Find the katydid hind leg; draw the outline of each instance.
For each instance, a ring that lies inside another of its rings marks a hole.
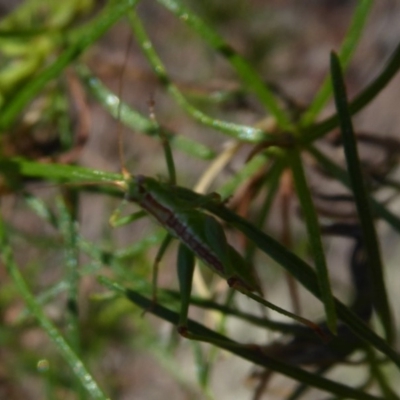
[[[203,219],[204,229],[204,233],[207,239],[207,243],[211,248],[213,252],[217,255],[226,269],[225,274],[227,279],[231,275],[232,271],[231,261],[228,252],[228,244],[226,236],[224,231],[221,225],[212,217],[206,214]]]
[[[246,264],[246,263],[242,256],[228,243],[222,226],[211,216],[207,216],[204,220],[204,229],[208,242],[212,249],[223,263],[225,270],[225,277],[227,280],[229,285],[239,290],[242,286],[245,290],[262,293],[258,282],[250,266]]]

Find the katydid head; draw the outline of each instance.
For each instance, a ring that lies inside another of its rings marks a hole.
[[[136,202],[141,203],[144,198],[149,191],[149,189],[147,186],[148,182],[152,179],[141,175],[135,176],[130,176],[126,183],[126,196],[125,194],[127,200]]]

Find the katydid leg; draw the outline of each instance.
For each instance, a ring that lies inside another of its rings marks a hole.
[[[257,276],[251,266],[246,264],[242,257],[227,241],[224,230],[220,223],[218,223],[216,219],[208,215],[205,215],[202,222],[203,226],[204,234],[211,249],[218,257],[221,261],[224,267],[224,272],[225,278],[230,286],[233,286],[228,282],[234,281],[236,285],[235,289],[239,289],[239,284],[249,292],[257,292],[262,295],[262,290],[259,284]]]
[[[176,172],[175,165],[172,154],[171,148],[167,137],[163,131],[161,127],[159,129],[164,151],[165,158],[166,160],[169,177],[170,183],[174,185],[176,185]]]
[[[321,329],[319,325],[307,319],[290,312],[268,301],[256,294],[243,287],[242,288],[240,282],[238,287],[234,287],[238,284],[234,282],[228,282],[232,288],[235,288],[239,291],[257,302],[262,305],[275,311],[279,313],[295,320],[302,324],[307,326],[315,332],[324,341],[328,340],[327,336]]]
[[[158,280],[159,264],[173,238],[170,234],[167,234],[163,240],[163,241],[157,253],[153,264],[152,275],[152,299],[155,304],[157,301],[157,290]]]
[[[147,214],[145,211],[141,210],[137,212],[125,216],[121,216],[121,210],[124,208],[128,201],[127,199],[124,199],[120,204],[113,212],[110,217],[109,220],[110,225],[115,228],[118,227],[131,223],[141,218],[146,216]]]

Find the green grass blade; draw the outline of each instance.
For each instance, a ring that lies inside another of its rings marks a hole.
[[[55,215],[45,203],[44,201],[36,197],[29,193],[23,193],[24,200],[30,209],[44,221],[49,224],[53,227],[57,228],[57,219]]]
[[[360,0],[358,3],[348,32],[339,51],[339,57],[344,68],[349,64],[352,55],[358,43],[364,29],[364,27],[372,5],[374,4],[373,0]],[[308,108],[301,120],[301,125],[306,126],[310,124],[324,107],[332,92],[332,86],[330,76],[330,74],[324,81],[310,106]]]
[[[0,234],[1,258],[14,282],[19,292],[24,299],[30,312],[38,321],[49,337],[53,342],[64,359],[68,364],[72,371],[91,397],[96,400],[109,400],[98,385],[85,366],[80,358],[79,358],[53,324],[46,316],[30,291],[21,274],[14,260],[11,247],[8,241],[8,234],[2,221],[0,218]]]
[[[66,318],[66,336],[69,344],[77,356],[81,356],[82,352],[79,320],[78,299],[78,291],[80,279],[78,267],[79,265],[79,252],[77,244],[78,236],[77,226],[72,219],[72,216],[67,208],[67,206],[61,198],[56,198],[56,205],[59,216],[59,226],[64,242],[64,256],[66,271],[66,281],[68,284]],[[80,385],[76,385],[75,392],[78,393],[79,399],[85,399],[83,389]]]
[[[217,190],[222,199],[228,199],[235,191],[244,181],[252,176],[264,166],[268,162],[268,158],[265,153],[261,153],[254,157],[249,161],[234,175]]]
[[[153,137],[158,137],[158,126],[149,118],[147,118],[135,110],[126,103],[121,101],[116,94],[103,85],[99,79],[85,66],[81,64],[77,66],[76,70],[81,80],[89,92],[114,118],[118,118],[124,124],[136,132],[140,132]],[[214,152],[210,149],[202,144],[181,135],[176,135],[163,129],[164,135],[166,135],[172,146],[196,157],[204,159],[210,159],[214,157]]]
[[[224,305],[219,304],[212,300],[191,296],[190,299],[190,304],[194,305],[198,307],[210,310],[215,310],[220,312],[225,316],[232,316],[255,325],[286,334],[297,335],[305,335],[305,330],[304,326],[298,324],[294,324],[275,321],[264,317],[259,317],[253,314],[249,313]],[[159,289],[158,292],[161,296],[168,296],[177,301],[180,299],[180,294],[176,291],[165,289]],[[311,332],[312,337],[315,338],[315,333]],[[311,333],[308,330],[307,333]]]
[[[67,327],[69,338],[69,343],[76,353],[79,353],[80,349],[80,339],[78,315],[78,290],[79,282],[78,259],[79,251],[77,245],[78,232],[77,227],[71,217],[66,205],[61,198],[57,198],[56,201],[59,217],[59,226],[64,242],[64,256],[68,287],[67,312]]]
[[[266,175],[265,184],[267,187],[267,192],[263,201],[262,206],[259,211],[257,221],[255,221],[255,225],[258,229],[262,229],[269,214],[277,193],[280,184],[280,180],[283,172],[285,171],[286,165],[284,158],[280,159],[277,159],[271,167]],[[257,247],[253,242],[250,242],[247,247],[246,254],[246,259],[250,264],[254,264],[254,257]]]
[[[71,35],[71,42],[65,51],[57,57],[55,62],[48,67],[36,77],[28,81],[13,97],[4,107],[1,111],[0,118],[0,132],[4,130],[11,125],[23,109],[44,87],[50,80],[57,78],[60,74],[69,64],[80,56],[85,50],[96,42],[110,27],[127,13],[129,9],[133,8],[137,4],[138,0],[121,0],[109,2],[99,16],[89,23]]]
[[[331,58],[331,68],[336,107],[339,116],[345,154],[351,184],[364,239],[373,290],[373,298],[374,306],[384,328],[389,343],[392,343],[394,338],[394,331],[391,313],[384,280],[383,269],[378,240],[374,225],[373,216],[360,162],[358,154],[356,140],[353,129],[350,112],[348,108],[346,91],[340,64],[339,60],[333,52]]]
[[[284,130],[291,130],[292,126],[289,116],[283,111],[273,93],[246,60],[242,57],[219,36],[216,32],[178,0],[157,0],[165,7],[191,28],[198,33],[201,38],[226,59],[233,67],[238,75],[249,89],[258,97],[261,102],[275,118],[280,128]]]
[[[318,217],[313,203],[312,198],[306,179],[300,154],[297,149],[288,150],[287,156],[294,180],[297,193],[305,220],[312,254],[315,262],[316,272],[322,300],[324,307],[327,320],[327,324],[329,328],[333,333],[337,333],[337,318],[334,304],[334,300],[331,288],[328,269],[323,247],[321,234]]]
[[[68,290],[68,283],[65,281],[61,281],[56,284],[50,287],[43,291],[35,297],[38,306],[44,307],[58,295]],[[25,322],[30,315],[30,311],[26,308],[21,311],[16,320],[16,324],[21,324]]]
[[[350,111],[352,115],[362,109],[374,99],[387,85],[392,79],[396,75],[400,68],[400,42],[392,55],[388,61],[385,67],[378,77],[369,84],[350,104]]]
[[[263,317],[259,317],[251,313],[245,312],[230,306],[218,303],[216,301],[195,296],[191,296],[189,300],[191,305],[204,309],[218,311],[225,317],[230,316],[249,322],[251,324],[271,330],[289,335],[296,335],[304,337],[311,337],[314,339],[318,339],[314,331],[311,330],[301,324],[280,322]],[[176,290],[157,288],[157,298],[162,304],[175,305],[179,308],[181,298],[181,294]],[[147,282],[139,285],[135,281],[135,289],[139,291],[143,295],[150,297],[152,295],[153,285]],[[238,293],[233,291],[232,294]]]
[[[369,362],[369,366],[371,374],[375,379],[386,399],[394,400],[398,400],[400,399],[399,395],[394,392],[382,370],[382,363],[379,362],[372,348],[366,348],[366,354]]]
[[[0,170],[6,179],[17,180],[23,177],[30,177],[41,178],[53,181],[65,181],[69,183],[96,183],[111,184],[116,181],[120,181],[123,179],[121,175],[113,173],[109,173],[102,171],[94,170],[87,168],[69,165],[55,164],[48,164],[30,161],[20,158],[13,158],[9,159],[0,159]]]
[[[235,342],[220,334],[215,332],[192,320],[188,320],[188,327],[190,331],[197,335],[209,338],[211,342],[215,341],[219,347],[229,351],[238,356],[249,361],[254,364],[276,371],[293,379],[328,392],[341,396],[353,399],[368,400],[383,400],[383,398],[377,397],[357,390],[305,371],[301,369],[287,364],[267,356],[255,346],[243,346]],[[102,276],[98,280],[113,291],[125,297],[143,309],[175,325],[177,325],[179,318],[178,314],[158,304],[155,304],[150,300],[144,297],[137,292],[126,289]]]
[[[371,374],[375,379],[386,399],[391,400],[400,400],[399,394],[395,393],[393,389],[391,388],[390,383],[395,384],[395,381],[393,380],[388,381],[387,377],[383,372],[382,363],[379,362],[377,357],[374,352],[371,348],[367,348],[367,352],[366,352],[370,367]]]
[[[342,183],[347,187],[351,189],[350,179],[347,172],[335,163],[314,147],[311,146],[306,149],[321,165],[328,172],[335,178]],[[377,201],[372,197],[370,197],[370,201],[374,211],[378,217],[379,216],[395,229],[400,234],[400,218],[394,214],[386,207]]]
[[[273,140],[277,137],[273,135],[269,135],[264,131],[260,129],[224,121],[213,118],[207,115],[192,105],[172,82],[168,75],[164,66],[157,54],[139,18],[133,10],[129,15],[129,20],[134,34],[142,50],[146,56],[160,82],[168,91],[175,100],[189,115],[200,123],[211,128],[218,130],[239,140],[255,143],[268,139]]]
[[[349,103],[349,110],[352,116],[364,108],[368,104],[381,92],[394,77],[400,69],[400,43],[399,43],[383,70],[356,98]],[[338,115],[336,114],[320,122],[305,129],[304,128],[302,141],[304,144],[311,143],[339,125]]]

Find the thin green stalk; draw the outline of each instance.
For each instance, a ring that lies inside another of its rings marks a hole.
[[[332,52],[331,59],[331,67],[335,98],[336,107],[339,116],[344,148],[349,175],[358,215],[362,229],[368,261],[369,272],[371,276],[374,306],[384,328],[388,342],[393,344],[394,336],[394,331],[391,312],[384,279],[384,272],[377,235],[375,230],[372,209],[364,180],[362,169],[358,153],[356,140],[353,129],[350,113],[347,102],[347,96],[340,64],[340,62],[336,55]]]
[[[64,338],[49,319],[48,319],[30,291],[21,274],[14,260],[12,249],[8,241],[8,234],[2,221],[0,218],[0,234],[1,258],[6,267],[8,272],[13,280],[19,292],[24,299],[30,312],[34,316],[53,342],[61,355],[70,367],[76,377],[81,383],[91,397],[96,400],[109,400],[98,385],[85,366],[80,358],[76,354]]]
[[[32,177],[41,178],[52,181],[65,181],[69,183],[85,183],[112,184],[116,181],[120,181],[123,179],[120,174],[110,173],[72,165],[50,164],[41,163],[33,161],[29,161],[21,158],[11,158],[7,159],[0,159],[0,172],[4,172],[4,175],[7,180],[6,183],[14,181],[18,182],[21,177]]]
[[[266,154],[262,153],[255,156],[249,161],[232,177],[221,186],[217,191],[222,199],[228,199],[241,184],[247,179],[252,176],[261,168],[268,162],[268,158]]]
[[[367,346],[366,353],[369,363],[370,368],[371,376],[374,377],[378,384],[381,389],[381,391],[384,395],[386,400],[399,400],[400,398],[393,390],[390,386],[385,376],[381,370],[380,365],[376,356],[375,351],[371,348]]]
[[[349,103],[349,110],[352,116],[364,108],[368,104],[381,92],[394,77],[400,69],[400,43],[399,43],[383,70],[364,90]],[[311,143],[339,125],[338,115],[336,114],[316,124],[304,129],[301,141],[304,144]]]
[[[24,200],[30,209],[44,221],[52,226],[52,227],[57,228],[57,220],[56,216],[45,203],[43,200],[29,193],[23,193]]]
[[[209,387],[210,379],[212,376],[212,368],[217,361],[220,351],[218,347],[212,346],[209,350],[206,364],[204,369],[203,378],[204,383],[207,388]],[[215,330],[217,333],[224,334],[226,330],[226,327],[228,318],[228,314],[223,313],[219,320]],[[224,302],[223,306],[227,308],[233,303],[235,296],[238,292],[231,290],[226,293],[226,298]]]
[[[269,112],[274,116],[279,127],[283,130],[292,130],[292,124],[288,115],[281,107],[274,94],[247,61],[242,57],[218,35],[214,29],[210,27],[190,10],[183,5],[181,1],[175,0],[157,0],[182,21],[199,34],[199,36],[228,61],[245,84],[259,99]]]
[[[76,67],[78,75],[88,91],[114,118],[118,118],[123,124],[132,129],[135,133],[139,132],[154,137],[158,137],[158,126],[150,119],[145,117],[126,103],[121,100],[118,96],[105,86],[102,83],[86,66],[81,64]],[[189,154],[204,159],[210,159],[214,157],[214,152],[210,149],[202,144],[184,136],[175,134],[162,128],[164,133],[170,142],[172,146]]]
[[[191,343],[193,354],[195,368],[197,380],[198,383],[204,392],[208,394],[210,392],[208,378],[210,370],[211,364],[207,360],[204,354],[203,346],[198,342],[192,341]]]
[[[162,85],[164,85],[168,91],[178,104],[182,108],[197,121],[207,126],[220,131],[239,140],[255,143],[265,140],[274,140],[277,136],[269,135],[264,131],[260,129],[224,121],[213,118],[207,115],[189,103],[177,87],[173,83],[169,77],[163,64],[156,52],[140,20],[134,10],[129,13],[129,20],[134,34],[141,48],[148,60]]]
[[[264,317],[259,317],[253,314],[248,313],[226,305],[222,305],[214,301],[193,296],[190,299],[190,304],[209,310],[213,310],[218,311],[225,316],[232,316],[247,322],[256,326],[262,327],[274,331],[289,335],[305,335],[310,334],[310,331],[302,325],[293,323],[293,324],[275,321],[269,319]],[[176,291],[163,289],[158,292],[165,298],[169,297],[176,301],[180,300],[180,294]],[[312,337],[315,338],[315,333],[311,332]],[[233,295],[238,292],[232,291]],[[141,294],[145,294],[143,290]],[[148,293],[150,293],[149,289]]]
[[[339,51],[339,57],[344,69],[348,66],[349,62],[363,32],[367,18],[371,9],[371,7],[374,3],[373,0],[360,0],[357,4],[349,30],[347,33]],[[332,84],[330,75],[327,75],[313,101],[301,119],[301,125],[306,126],[310,124],[324,107],[332,92]]]
[[[305,220],[312,253],[315,263],[318,282],[320,288],[321,298],[324,305],[328,328],[335,334],[337,330],[337,319],[333,296],[330,283],[328,270],[321,237],[322,238],[317,214],[306,179],[300,153],[297,149],[292,149],[287,151],[287,156],[294,180],[295,185]]]
[[[57,198],[56,203],[59,215],[59,227],[63,237],[65,253],[64,254],[68,287],[67,313],[69,340],[71,346],[77,354],[80,352],[80,340],[78,316],[78,291],[79,281],[78,258],[77,238],[78,236],[77,228],[68,211],[65,204],[61,198]]]
[[[60,294],[68,290],[68,283],[64,280],[58,282],[52,286],[43,291],[35,297],[35,299],[38,305],[43,307],[55,298]],[[17,324],[22,324],[28,317],[30,315],[28,309],[24,308],[20,313],[16,321]]]
[[[258,213],[257,218],[255,225],[258,229],[262,229],[271,209],[274,200],[278,189],[281,176],[286,166],[283,159],[277,159],[271,167],[266,175],[264,180],[267,187],[267,192],[261,208]],[[257,248],[253,242],[251,242],[247,245],[246,254],[246,260],[252,260],[257,249]]]

